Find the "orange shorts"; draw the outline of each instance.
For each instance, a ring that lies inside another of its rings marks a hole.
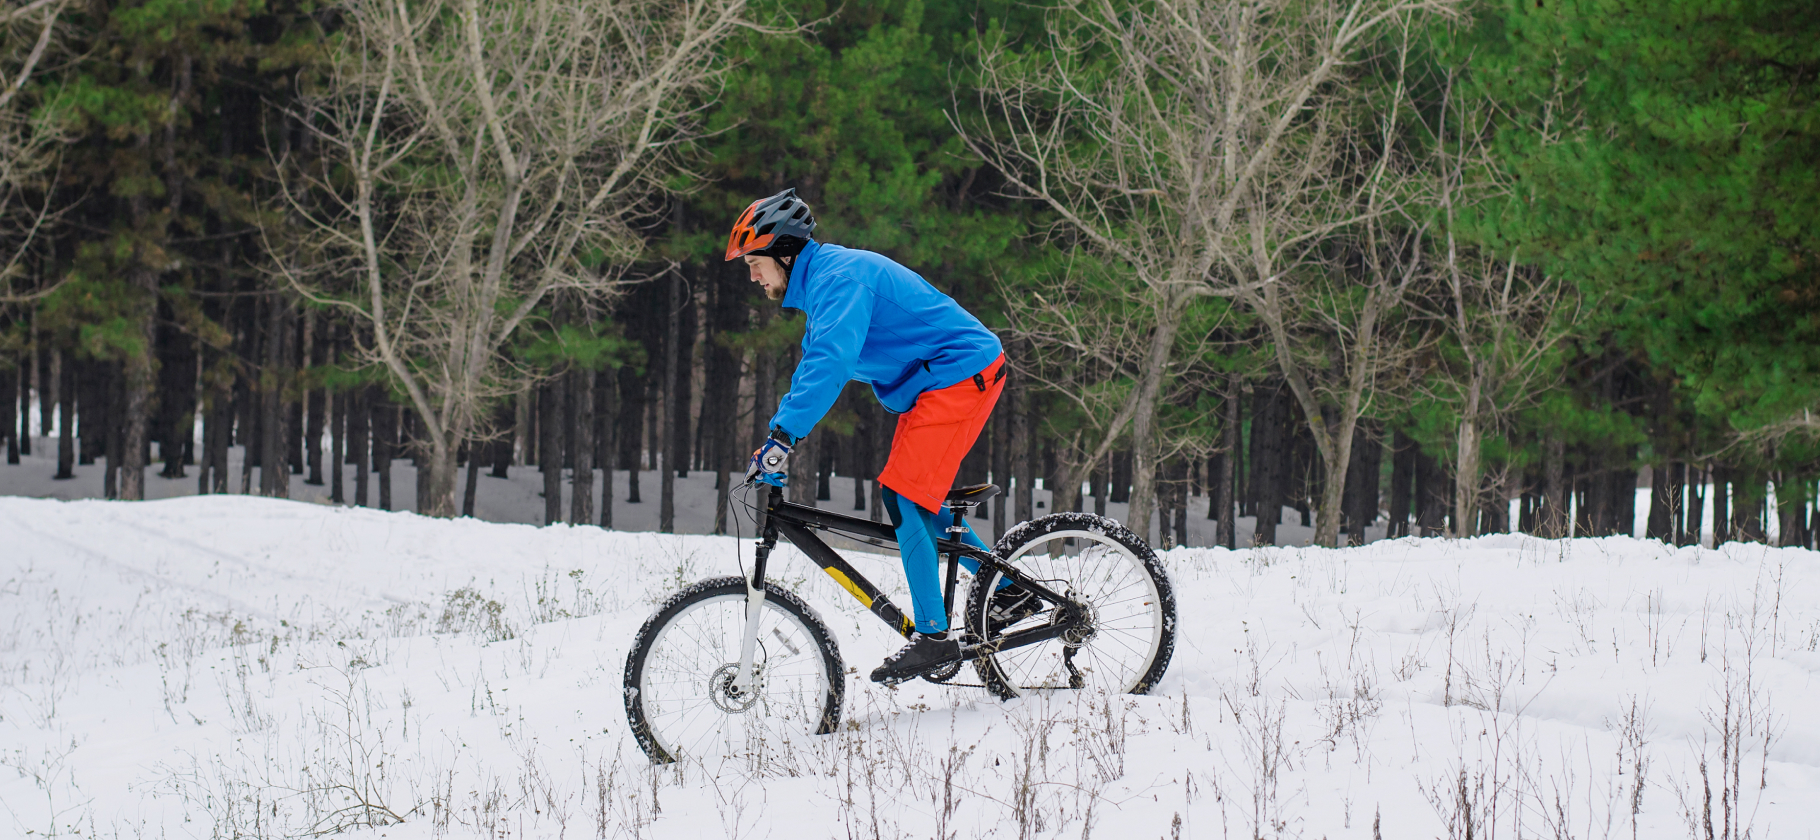
[[[933,514],[941,509],[962,461],[976,441],[1004,387],[1004,359],[1002,355],[980,373],[951,387],[921,393],[911,409],[899,417],[888,461],[876,480]]]

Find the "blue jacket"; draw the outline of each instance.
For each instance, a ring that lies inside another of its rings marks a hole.
[[[795,260],[782,306],[806,312],[808,320],[801,361],[770,425],[798,438],[805,437],[833,405],[847,381],[856,380],[871,384],[880,403],[896,414],[908,411],[922,392],[955,385],[982,371],[1003,352],[998,338],[958,304],[915,273],[878,253],[811,242]]]

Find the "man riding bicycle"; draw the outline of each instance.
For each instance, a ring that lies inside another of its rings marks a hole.
[[[814,215],[792,188],[752,203],[732,226],[726,260],[742,259],[769,299],[808,315],[802,358],[770,424],[770,435],[751,458],[746,478],[783,487],[788,454],[827,413],[849,380],[870,383],[880,403],[899,418],[887,464],[878,476],[884,507],[894,525],[912,599],[915,626],[909,642],[870,674],[875,682],[906,680],[959,660],[962,647],[958,633],[948,633],[948,616],[939,579],[936,539],[956,522],[944,501],[966,453],[972,448],[1004,386],[1005,364],[999,339],[956,302],[915,273],[881,254],[813,241]],[[1020,586],[1006,585],[993,595],[992,618],[1006,622],[1031,613],[1037,598]],[[988,547],[968,529],[961,538],[983,550]],[[975,573],[977,562],[962,560]]]

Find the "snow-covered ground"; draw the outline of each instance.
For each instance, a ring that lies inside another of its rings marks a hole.
[[[635,630],[662,595],[698,578],[735,572],[751,541],[486,523],[234,495],[132,503],[0,498],[0,837],[289,837],[341,831],[356,837],[1357,837],[1575,837],[1748,837],[1808,838],[1820,828],[1820,554],[1752,545],[1680,549],[1628,538],[1544,542],[1523,536],[1381,541],[1362,548],[1177,549],[1164,555],[1180,597],[1180,641],[1168,673],[1150,697],[1056,695],[1001,704],[979,689],[912,684],[886,691],[860,677],[896,644],[894,636],[791,549],[780,550],[772,569],[828,620],[851,667],[844,727],[757,764],[650,768],[628,733],[620,693],[625,653]],[[853,563],[904,603],[895,559],[854,552]]]

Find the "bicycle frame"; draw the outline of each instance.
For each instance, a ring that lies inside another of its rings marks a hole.
[[[739,668],[732,685],[741,690],[749,689],[758,619],[764,598],[763,582],[770,553],[781,535],[802,551],[847,592],[899,634],[908,637],[914,630],[913,622],[890,599],[815,534],[815,530],[839,533],[876,546],[897,546],[896,533],[891,525],[839,514],[784,501],[781,488],[772,486],[768,495],[763,526],[748,587],[748,615]],[[957,571],[961,557],[974,558],[980,565],[981,573],[997,572],[1057,606],[1061,614],[1050,624],[987,640],[967,635],[962,651],[965,660],[1054,639],[1078,627],[1085,621],[1085,610],[1072,599],[1052,591],[993,554],[955,539],[937,538],[938,557],[948,558],[944,603],[946,611],[952,621]]]

